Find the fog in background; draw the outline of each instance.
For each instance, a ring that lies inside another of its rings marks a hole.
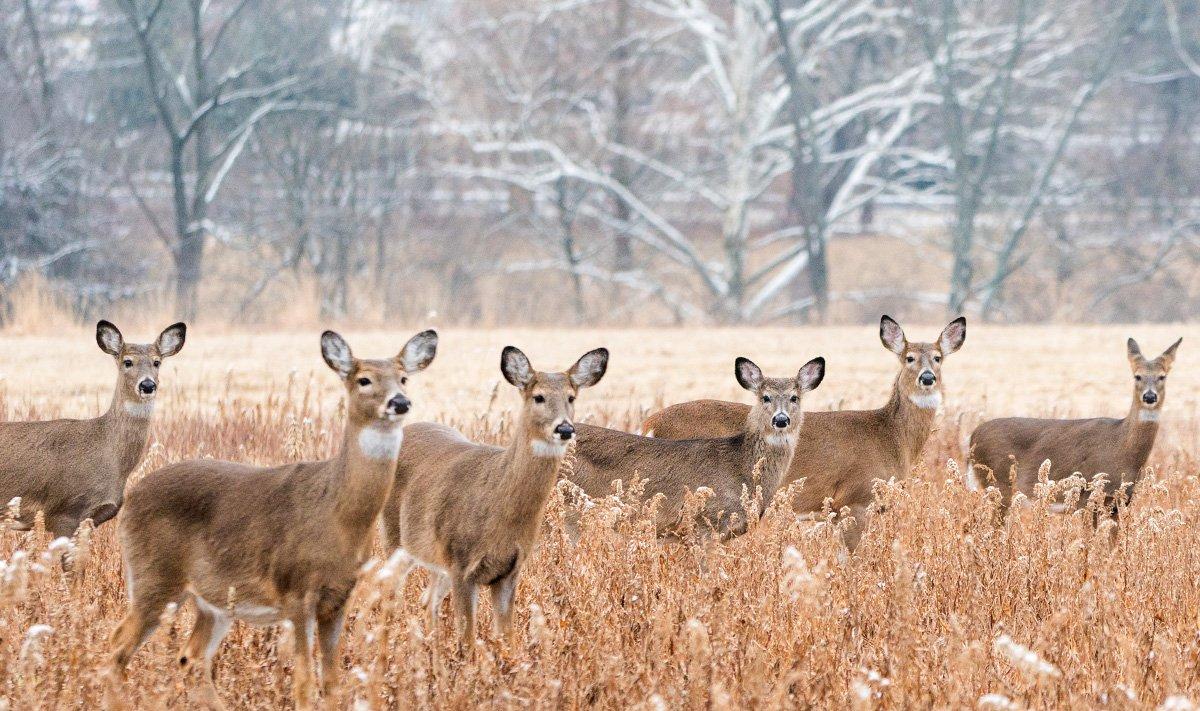
[[[416,0],[9,0],[0,7],[0,323],[19,318],[22,304],[52,302],[82,321],[122,309],[158,310],[183,318],[248,325],[343,318],[385,324],[430,319],[453,324],[787,324],[876,320],[881,309],[931,320],[958,313],[999,322],[1184,320],[1200,308],[1200,2],[1193,0]]]

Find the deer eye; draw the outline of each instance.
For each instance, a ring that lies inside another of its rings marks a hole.
[[[940,363],[943,357],[939,355],[935,355],[934,354],[933,359],[935,363]]]
[[[1143,378],[1142,375],[1138,374],[1139,375],[1135,375],[1135,381],[1140,382],[1144,379]]]
[[[768,395],[764,395],[763,397],[762,395],[762,401],[765,403],[770,403],[772,398]]]
[[[1158,376],[1157,377],[1157,381],[1160,382],[1165,381],[1165,377],[1164,375],[1160,375]]]
[[[790,400],[792,403],[796,403],[799,401],[799,397],[796,395],[791,395]]]
[[[906,358],[906,363],[911,363],[915,362],[916,358],[912,355],[908,355]]]
[[[408,381],[408,377],[400,377],[400,382],[402,385],[406,385]]]
[[[133,360],[127,358],[123,360],[123,364],[125,368],[131,368],[133,365]]]
[[[357,380],[358,385],[365,387],[371,385],[371,380],[366,377],[362,377]]]
[[[157,359],[153,361],[153,366],[156,368],[160,367],[161,361]]]
[[[539,394],[540,395],[534,395],[532,399],[535,403],[539,404],[543,404],[546,400],[544,396]]]
[[[573,394],[567,397],[568,403],[574,404],[576,398]]]

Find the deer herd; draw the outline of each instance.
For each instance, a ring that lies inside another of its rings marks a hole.
[[[954,319],[933,342],[910,342],[896,320],[882,316],[879,339],[901,366],[886,404],[871,411],[804,412],[803,400],[825,377],[825,359],[813,358],[788,377],[768,377],[748,358],[735,360],[735,381],[752,395],[752,405],[707,399],[675,404],[648,417],[639,435],[575,421],[575,401],[580,392],[602,381],[610,355],[603,347],[587,352],[566,371],[541,371],[515,346],[503,349],[499,371],[520,396],[520,409],[506,447],[475,443],[453,428],[433,423],[402,424],[411,407],[407,380],[433,362],[439,338],[432,330],[416,334],[390,359],[359,359],[341,336],[328,330],[321,336],[321,355],[345,388],[344,437],[333,459],[265,467],[208,459],[177,462],[145,476],[126,491],[126,481],[146,452],[162,362],[183,349],[187,327],[174,323],[149,344],[127,344],[117,326],[102,320],[95,329],[98,346],[114,359],[118,378],[109,410],[95,419],[0,423],[0,500],[10,501],[12,529],[29,530],[38,516],[55,536],[71,536],[85,519],[97,526],[117,517],[129,610],[112,635],[111,682],[117,687],[132,656],[154,631],[166,607],[193,600],[196,622],[178,662],[201,667],[203,702],[218,708],[212,658],[236,618],[254,624],[291,623],[296,654],[294,694],[298,708],[313,703],[312,645],[318,645],[323,693],[327,699],[338,683],[338,640],[350,595],[371,551],[377,522],[393,564],[427,569],[433,582],[423,596],[434,624],[447,594],[459,621],[460,640],[473,640],[478,589],[488,589],[497,637],[510,632],[518,577],[537,542],[546,504],[562,476],[588,497],[606,497],[617,486],[656,501],[654,527],[663,538],[691,531],[724,541],[748,531],[747,493],[760,492],[764,506],[779,492],[790,491],[792,510],[801,515],[825,511],[846,519],[841,527],[847,550],[855,550],[873,507],[875,481],[909,477],[932,430],[943,402],[942,365],[966,340],[966,319]],[[1031,494],[1048,459],[1058,473],[1107,474],[1103,502],[1114,518],[1127,500],[1152,449],[1179,340],[1152,360],[1129,338],[1127,353],[1133,376],[1133,400],[1127,417],[1068,420],[1005,417],[981,423],[965,443],[968,485],[999,488],[1005,511],[1017,493]],[[703,488],[702,506],[688,508],[687,498]],[[570,450],[571,466],[559,466]]]

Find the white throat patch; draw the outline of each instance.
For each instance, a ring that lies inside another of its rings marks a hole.
[[[942,403],[942,395],[940,391],[935,391],[928,393],[914,393],[909,396],[910,401],[915,404],[918,408],[925,409],[939,409]]]
[[[123,408],[126,413],[132,417],[145,418],[152,417],[154,406],[153,400],[144,402],[133,402],[127,401],[123,403]]]
[[[766,437],[767,442],[770,446],[777,447],[788,447],[794,445],[796,437],[794,433],[782,432],[773,432]]]
[[[1156,408],[1151,410],[1147,409],[1140,409],[1139,412],[1138,419],[1143,422],[1158,422],[1160,415],[1160,410]]]
[[[556,440],[533,439],[530,444],[531,450],[534,456],[552,458],[560,458],[564,456],[568,445],[568,441]]]
[[[362,454],[368,458],[387,461],[396,459],[403,439],[403,431],[401,427],[397,426],[388,428],[366,427],[361,430],[358,439],[358,445]]]

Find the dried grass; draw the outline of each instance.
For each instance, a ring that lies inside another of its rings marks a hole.
[[[342,649],[344,677],[334,708],[586,707],[693,708],[793,707],[850,708],[1189,708],[1200,693],[1200,480],[1196,475],[1196,377],[1189,372],[1186,344],[1172,381],[1163,437],[1118,534],[1094,530],[1086,513],[1054,516],[1043,499],[1014,511],[1006,525],[994,526],[995,497],[969,490],[946,460],[959,454],[960,423],[1001,414],[1123,414],[1129,379],[1119,329],[977,329],[946,367],[949,406],[914,478],[879,487],[888,509],[872,521],[855,556],[844,561],[837,532],[828,521],[806,521],[772,505],[750,533],[727,544],[699,547],[658,543],[631,494],[592,502],[580,514],[578,543],[566,531],[566,489],[551,501],[540,545],[524,570],[516,605],[516,633],[508,645],[493,639],[485,623],[472,660],[458,656],[447,603],[439,630],[430,630],[418,599],[427,576],[415,572],[400,590],[380,548],[352,598]],[[605,344],[615,353],[607,381],[581,399],[579,418],[631,429],[653,403],[702,396],[738,397],[729,364],[742,351],[781,374],[819,353],[830,359],[830,375],[809,406],[869,406],[883,402],[895,365],[866,328],[795,331],[693,331],[670,333],[607,331],[446,332],[439,361],[414,385],[415,417],[450,421],[481,441],[507,438],[515,398],[496,386],[499,347],[510,340],[528,351],[537,367],[562,366],[586,347]],[[328,455],[338,438],[338,388],[318,362],[315,334],[205,336],[198,329],[181,355],[166,367],[152,450],[136,476],[182,457],[215,456],[265,464]],[[126,605],[113,525],[65,541],[52,542],[42,530],[0,535],[0,709],[102,706],[108,637]],[[90,415],[108,401],[112,367],[82,331],[56,337],[2,337],[0,418]],[[279,641],[289,631],[237,625],[216,657],[218,686],[224,700],[240,709],[289,707],[291,658]],[[125,691],[139,709],[196,704],[200,685],[172,663],[193,618],[188,606],[174,612],[133,661]],[[373,332],[348,339],[362,354],[383,354],[400,346],[403,336]],[[1138,328],[1142,342],[1167,343],[1174,330]],[[909,328],[912,337],[936,329]]]

